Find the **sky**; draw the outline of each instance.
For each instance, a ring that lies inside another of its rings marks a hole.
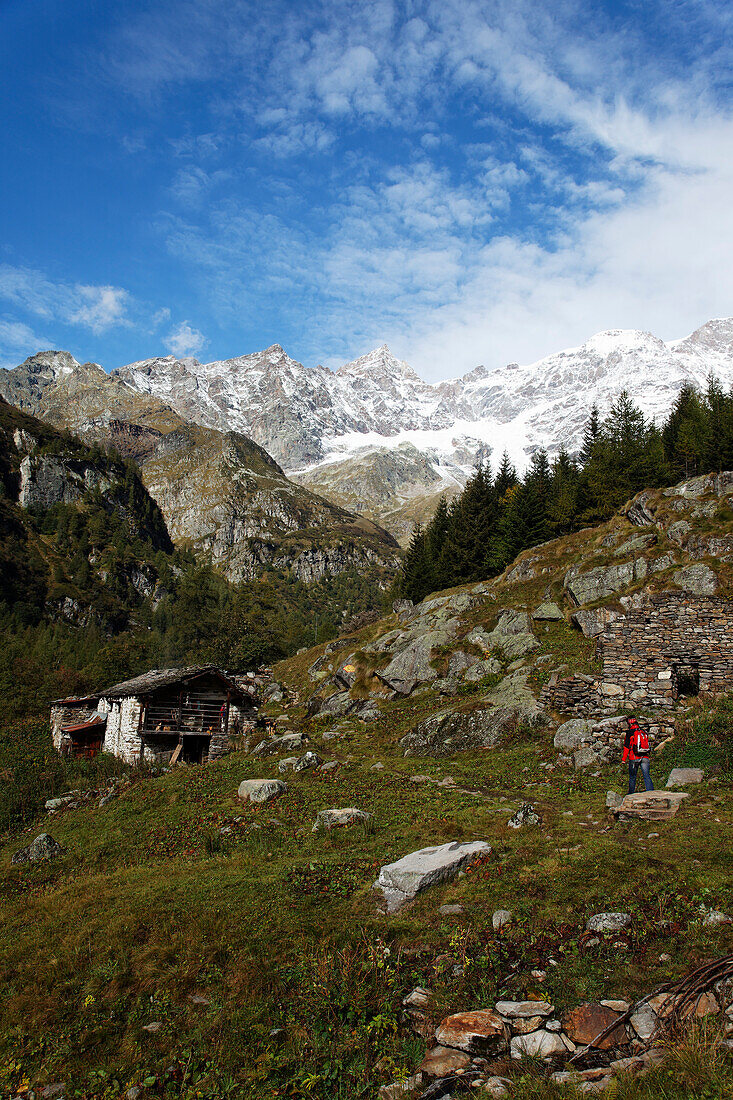
[[[733,5],[722,0],[401,0],[32,0],[0,0],[0,223],[0,365],[10,368],[41,349],[61,348],[110,368],[159,354],[221,360],[280,343],[295,360],[336,367],[384,343],[430,381],[456,376],[480,364],[527,363],[612,328],[640,328],[668,340],[682,337],[712,317],[733,315],[733,46]]]

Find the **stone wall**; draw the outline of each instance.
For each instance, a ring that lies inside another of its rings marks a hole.
[[[140,761],[141,743],[139,733],[141,706],[140,699],[128,696],[120,701],[100,700],[99,711],[107,714],[107,728],[103,748],[105,752],[110,752],[131,764]]]
[[[599,654],[603,661],[603,671],[597,692],[617,705],[667,708],[673,706],[679,694],[686,693],[681,676],[691,673],[699,679],[699,692],[710,693],[733,690],[733,602],[719,597],[667,592],[636,597],[626,601],[625,615],[607,624],[598,642]]]
[[[572,761],[576,769],[620,762],[624,741],[628,727],[626,714],[619,714],[593,721],[588,719],[574,719],[562,724],[555,733],[553,746],[561,752],[560,763],[566,763]],[[649,732],[652,749],[663,739],[674,734],[675,727],[672,719],[659,718],[650,724],[644,723]]]
[[[98,704],[96,699],[64,705],[54,704],[51,708],[50,721],[52,737],[54,746],[58,751],[62,751],[71,745],[71,738],[62,733],[62,728],[89,721],[98,712]]]

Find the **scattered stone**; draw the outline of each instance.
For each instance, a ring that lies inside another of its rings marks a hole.
[[[693,784],[701,783],[704,777],[704,773],[702,769],[690,768],[676,768],[671,771],[666,783],[666,788],[671,788]]]
[[[284,773],[290,770],[293,770],[298,761],[299,758],[295,756],[289,756],[291,757],[286,757],[280,760],[278,764],[278,770],[280,773]]]
[[[143,1093],[142,1087],[138,1086],[132,1086],[127,1090],[125,1094],[126,1100],[139,1100]]]
[[[702,905],[699,910],[701,917],[701,922],[704,927],[717,927],[726,924],[732,923],[731,917],[721,911],[712,910]]]
[[[623,796],[614,791],[609,790],[606,794],[605,806],[609,809],[613,809],[619,805],[623,800]]]
[[[370,821],[372,815],[353,807],[346,808],[330,808],[320,811],[312,828],[313,833],[338,827],[348,827],[357,823]]]
[[[622,1014],[628,1011],[630,1006],[629,1001],[617,999],[604,999],[599,1002],[602,1006],[611,1010],[616,1013]]]
[[[419,1015],[422,1016],[429,1008],[432,992],[426,988],[417,986],[414,990],[403,999],[402,1004],[411,1016]]]
[[[382,866],[374,888],[381,890],[386,901],[388,912],[394,912],[420,892],[433,885],[455,878],[464,867],[477,857],[490,855],[491,848],[484,840],[467,843],[453,842],[416,851],[391,864]]]
[[[554,1010],[554,1005],[544,1001],[500,1001],[496,1003],[495,1009],[500,1015],[510,1019],[521,1018],[529,1018],[533,1016],[539,1016],[543,1017],[550,1016]]]
[[[281,735],[263,740],[258,743],[252,751],[252,755],[264,756],[271,755],[282,752],[291,752],[302,747],[307,740],[306,736],[301,733],[287,733]]]
[[[523,1035],[514,1036],[511,1040],[510,1048],[511,1058],[518,1059],[525,1057],[550,1058],[567,1054],[568,1050],[575,1049],[564,1040],[561,1034],[542,1029]]]
[[[603,933],[614,933],[619,932],[631,925],[631,915],[627,913],[617,912],[598,913],[590,917],[586,923],[586,930],[590,932]]]
[[[50,1083],[41,1089],[40,1095],[43,1100],[63,1100],[66,1094],[66,1082],[57,1082],[55,1083]]]
[[[74,795],[70,794],[50,799],[45,802],[45,809],[50,812],[55,812],[74,801]]]
[[[456,916],[464,914],[464,908],[459,904],[447,904],[439,906],[438,913],[442,916]]]
[[[458,1013],[450,1016],[443,1020],[436,1030],[436,1041],[442,1046],[454,1048],[478,1055],[497,1055],[507,1049],[507,1031],[501,1018],[494,1010],[486,1009],[477,1011]]]
[[[327,773],[334,771],[338,768],[338,760],[332,760],[326,762],[322,764],[320,768],[321,772]]]
[[[41,833],[27,846],[16,852],[11,858],[11,864],[20,864],[40,862],[55,858],[61,854],[63,848],[49,833]]]
[[[467,1069],[471,1063],[471,1058],[469,1054],[461,1050],[439,1045],[429,1050],[418,1068],[419,1072],[432,1079],[445,1077]]]
[[[303,756],[299,758],[293,766],[294,772],[301,772],[320,765],[322,761],[319,755],[315,752],[311,751],[307,751]]]
[[[210,1003],[210,1000],[203,996],[199,994],[189,994],[188,999],[191,1003],[197,1006],[209,1007]]]
[[[238,789],[238,797],[244,801],[248,800],[254,803],[264,803],[287,791],[287,784],[281,780],[269,779],[248,779],[241,782]]]
[[[507,823],[509,828],[518,829],[528,825],[540,825],[540,818],[536,812],[532,803],[524,802]]]
[[[503,927],[510,924],[512,922],[513,916],[512,912],[504,909],[495,910],[492,916],[492,926],[494,931],[498,931]]]
[[[377,762],[370,767],[370,771],[379,771],[384,770],[384,766],[381,762]]]
[[[492,1076],[485,1080],[483,1087],[484,1091],[497,1100],[503,1100],[509,1095],[508,1090],[512,1083],[509,1079],[496,1076]]]
[[[163,1025],[161,1021],[153,1021],[143,1025],[142,1029],[150,1033],[156,1033],[162,1029]]]
[[[532,619],[536,621],[562,621],[564,618],[562,611],[556,603],[549,601],[545,601],[532,613]]]
[[[593,1003],[584,1003],[566,1013],[563,1022],[564,1030],[574,1043],[586,1045],[590,1043],[603,1031],[618,1019],[618,1014],[604,1005]],[[626,1044],[628,1040],[623,1025],[617,1027],[597,1045],[597,1049],[606,1050]]]

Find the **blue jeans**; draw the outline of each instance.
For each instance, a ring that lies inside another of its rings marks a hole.
[[[646,791],[654,790],[654,788],[650,773],[650,763],[648,758],[643,758],[639,761],[633,762],[629,761],[629,795],[635,792],[636,779],[639,767],[641,767]]]

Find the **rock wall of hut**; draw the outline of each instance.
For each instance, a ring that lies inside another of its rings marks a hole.
[[[97,699],[64,705],[54,704],[51,708],[50,721],[53,743],[57,751],[62,751],[71,744],[71,738],[62,733],[62,728],[89,721],[98,711]]]
[[[120,700],[110,700],[102,698],[99,703],[99,713],[108,715],[103,750],[119,757],[128,763],[136,763],[140,761],[140,749],[141,745],[139,732],[141,709],[141,701],[136,697],[127,697]]]

